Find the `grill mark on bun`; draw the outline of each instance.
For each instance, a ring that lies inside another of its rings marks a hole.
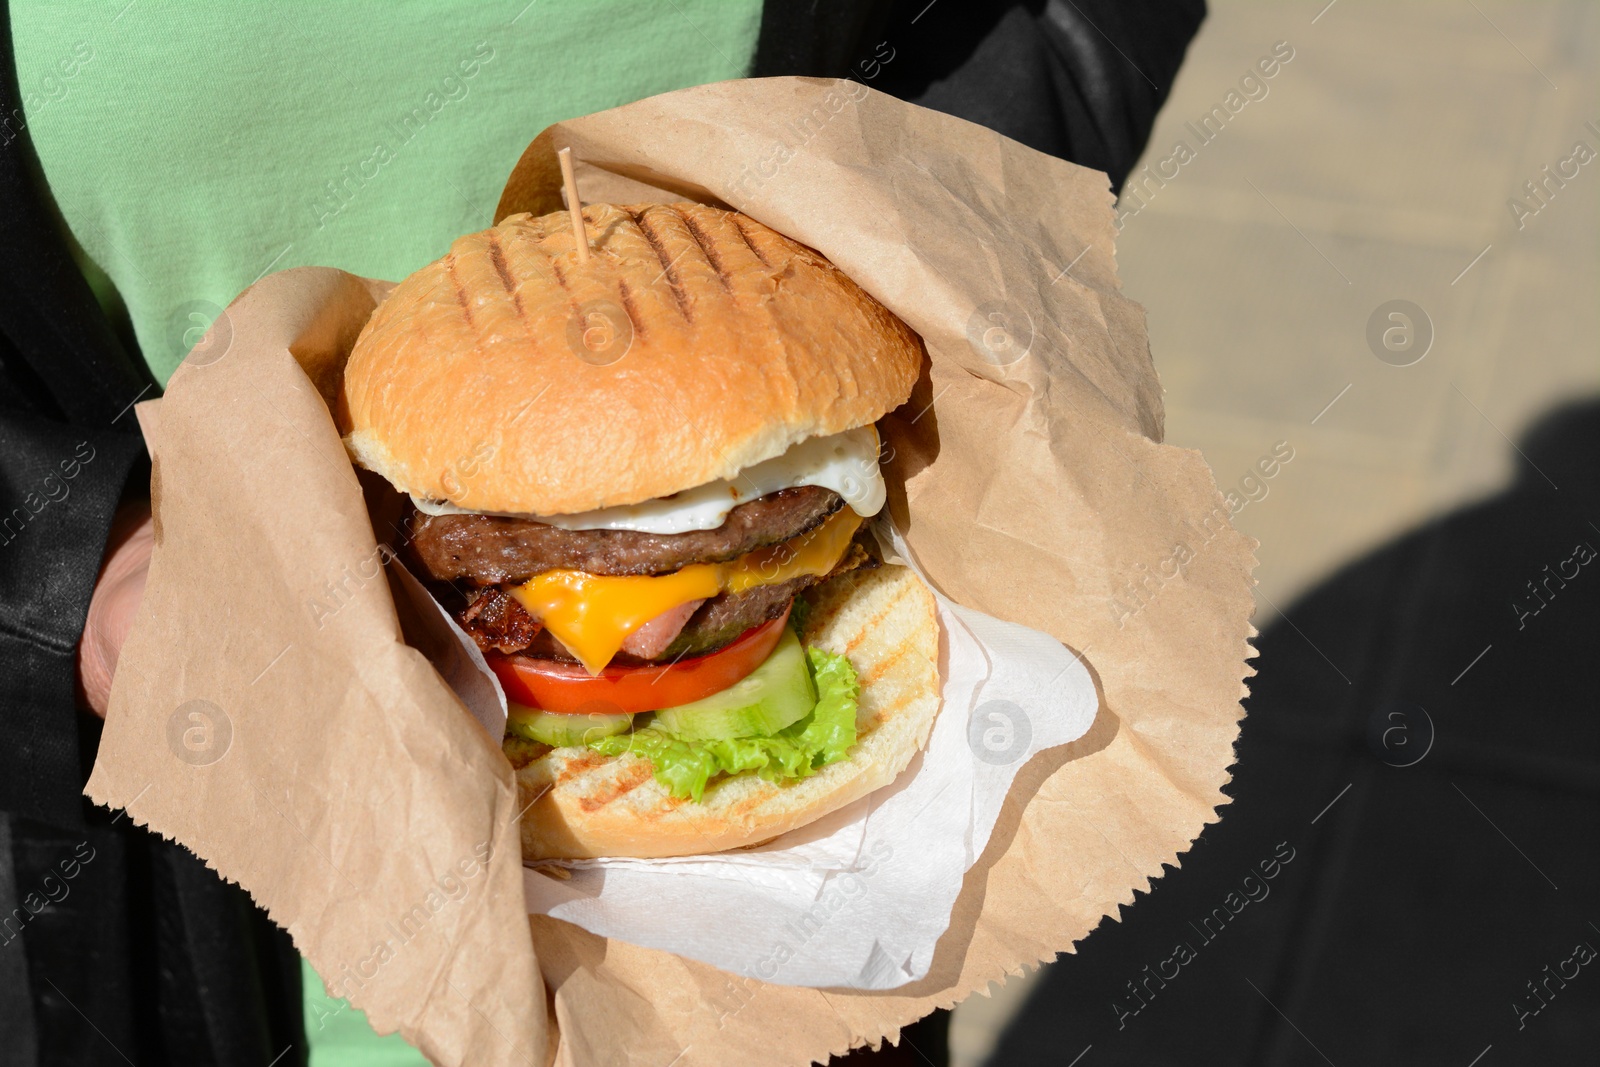
[[[854,651],[864,642],[876,635],[883,620],[897,609],[901,601],[907,593],[903,590],[888,604],[883,606],[856,634],[846,645],[844,651],[847,656]]]
[[[688,297],[676,268],[676,261],[669,256],[663,240],[651,225],[647,225],[649,208],[637,212],[629,211],[629,215],[656,256],[662,267],[662,274],[667,280],[679,309],[686,322],[693,323],[693,316]]]
[[[725,291],[732,292],[732,281],[727,267],[721,254],[717,251],[715,238],[697,220],[681,209],[673,208],[674,213],[682,220],[690,238],[712,268]]]
[[[743,800],[730,805],[726,812],[726,817],[733,821],[742,820],[764,804],[770,803],[770,798],[758,793]],[[762,842],[751,842],[753,846]]]
[[[446,273],[454,289],[456,299],[461,309],[466,322],[470,328],[476,329],[468,298],[459,278],[457,270],[457,256],[453,253],[449,253],[445,258]]]
[[[879,708],[874,714],[870,725],[866,728],[869,733],[885,723],[895,719],[905,711],[915,700],[915,694],[902,694]]]
[[[731,222],[745,245],[762,265],[770,269],[772,264],[765,254],[756,246],[746,228],[740,215],[735,214],[731,216]]]
[[[883,654],[881,658],[868,670],[859,676],[859,680],[861,685],[870,685],[892,669],[896,663],[914,649],[910,637],[904,639],[891,650]]]
[[[579,807],[586,812],[592,812],[606,806],[638,788],[653,777],[652,765],[646,760],[636,760],[612,781],[602,788],[579,799]]]
[[[644,340],[647,336],[645,325],[645,318],[636,305],[633,291],[625,279],[619,279],[618,284],[620,302],[629,320],[635,339]]]
[[[580,330],[582,327],[582,310],[576,295],[572,290],[567,278],[558,261],[555,257],[550,257],[549,264],[554,275],[563,292],[567,294],[569,312],[572,318],[580,320]]]
[[[494,268],[508,294],[515,295],[515,283],[508,269],[503,250],[495,233],[492,229],[487,236],[487,241],[489,257]]]
[[[591,751],[566,762],[556,777],[554,784],[559,786],[599,766],[612,758]]]
[[[503,249],[495,232],[491,230],[488,235],[489,257],[516,311],[518,317],[531,335],[533,326],[529,322],[513,277],[509,269]]]

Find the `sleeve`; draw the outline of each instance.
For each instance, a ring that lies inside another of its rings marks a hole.
[[[4,511],[0,513],[0,730],[0,809],[59,825],[76,825],[81,817],[83,771],[77,724],[75,655],[113,515],[131,474],[143,457],[143,443],[136,434],[66,425],[0,408],[0,482]]]
[[[912,0],[894,4],[882,31],[867,40],[850,73],[867,84],[921,105],[976,122],[1039,150],[1109,173],[1113,189],[1119,189],[1143,150],[1189,44],[1205,15],[1204,0],[1051,0],[1034,3],[982,2],[978,0]]]
[[[0,261],[0,481],[0,810],[64,826],[80,826],[87,743],[80,745],[76,699],[76,652],[113,516],[125,489],[143,465],[144,449],[131,409],[136,398],[155,394],[148,372],[136,365],[102,313],[68,248],[27,133],[26,96],[16,79],[6,12],[0,7],[0,227],[6,238]]]

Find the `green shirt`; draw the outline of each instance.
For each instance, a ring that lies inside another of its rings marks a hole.
[[[12,0],[11,20],[24,116],[50,189],[94,281],[97,267],[120,296],[145,358],[159,380],[165,381],[220,308],[264,273],[301,265],[330,265],[371,277],[398,280],[446,252],[452,238],[489,226],[502,184],[527,144],[545,125],[658,93],[748,74],[760,20],[761,0],[517,0],[473,4],[444,0],[226,3],[120,0],[95,5]]]
[[[11,21],[24,116],[49,188],[97,294],[116,313],[121,302],[148,365],[163,384],[221,307],[270,270],[323,264],[395,281],[442,255],[456,236],[488,226],[505,177],[537,132],[555,122],[670,90],[748,74],[760,20],[761,0],[525,0],[472,4],[443,0],[225,3],[119,0],[94,5],[12,0]],[[377,1038],[361,1012],[331,998],[307,966],[304,1009],[313,1067],[424,1064],[422,1057],[397,1037]]]

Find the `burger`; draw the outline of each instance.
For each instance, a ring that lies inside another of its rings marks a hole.
[[[934,597],[909,569],[883,563],[869,524],[886,504],[876,421],[908,399],[925,355],[919,336],[817,252],[735,211],[677,203],[583,208],[583,247],[567,214],[517,215],[454,242],[448,254],[395,286],[360,333],[347,364],[336,411],[350,456],[407,496],[406,560],[481,650],[508,698],[504,746],[522,793],[521,843],[527,860],[608,856],[661,857],[748,847],[815,820],[894,780],[925,742],[940,701]]]

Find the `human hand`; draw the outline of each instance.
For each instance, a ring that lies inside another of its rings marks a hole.
[[[77,650],[79,699],[103,719],[106,713],[113,679],[121,649],[130,630],[146,585],[153,544],[153,524],[149,504],[142,501],[121,506],[112,525],[103,562],[91,599],[86,625]]]

